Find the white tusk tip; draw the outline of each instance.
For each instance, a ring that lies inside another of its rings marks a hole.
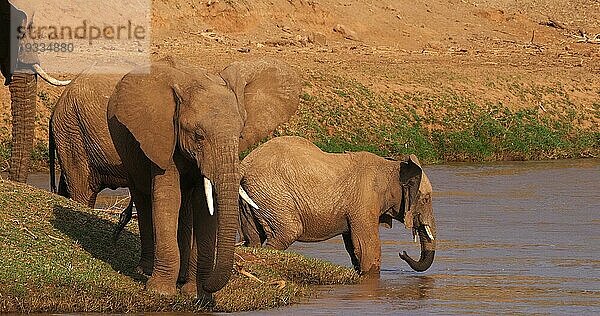
[[[240,186],[239,189],[239,193],[241,198],[247,203],[254,208],[258,210],[259,208],[259,206],[252,200],[244,189]]]

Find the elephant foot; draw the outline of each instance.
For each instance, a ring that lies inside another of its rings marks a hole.
[[[194,282],[186,282],[181,288],[181,293],[188,296],[192,296],[196,297],[197,295],[197,288],[195,280]]]
[[[152,277],[147,281],[146,286],[147,290],[160,295],[171,296],[173,296],[177,294],[177,289],[175,283],[176,282],[170,282],[158,281],[153,277]]]
[[[202,291],[202,292],[201,294],[200,292],[196,298],[195,304],[199,307],[206,310],[211,310],[214,308],[216,304],[212,293],[207,293]]]
[[[378,266],[370,266],[372,267],[368,270],[364,271],[364,270],[359,273],[362,276],[369,279],[374,278],[379,278],[380,276],[380,267]]]

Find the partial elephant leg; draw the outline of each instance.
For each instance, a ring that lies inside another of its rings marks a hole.
[[[184,194],[182,197],[182,205],[179,212],[178,231],[177,235],[180,254],[180,265],[178,277],[178,283],[185,283],[187,278],[187,273],[190,257],[190,253],[192,249],[192,204],[191,202],[192,194]]]
[[[210,215],[208,209],[204,195],[204,189],[203,184],[194,187],[192,197],[193,221],[192,244],[193,242],[188,268],[188,272],[186,282],[182,288],[182,293],[192,296],[196,296],[198,299],[208,302],[212,301],[212,295],[208,293],[199,293],[198,290],[202,291],[204,282],[208,276],[212,271],[214,261],[217,223],[217,219],[215,215]]]
[[[154,231],[155,250],[154,257],[154,268],[151,276],[146,285],[147,289],[165,295],[172,295],[176,294],[176,285],[179,267],[180,257],[177,241],[177,232],[179,212],[181,205],[181,194],[179,177],[179,172],[175,164],[170,164],[166,170],[161,170],[157,165],[152,165],[152,219]]]
[[[264,229],[267,237],[265,247],[280,250],[285,250],[303,234],[303,228],[301,220],[295,207],[291,206],[285,206],[273,208],[280,211],[275,214],[279,215],[270,223],[260,217],[259,222]]]
[[[59,186],[59,193],[63,193],[64,190],[60,188],[60,187],[65,182],[68,192],[68,197],[78,202],[86,204],[88,207],[93,208],[96,200],[97,193],[90,182],[93,177],[90,171],[89,162],[83,158],[78,160],[72,159],[67,160],[62,158],[61,162],[61,166],[64,170],[61,170],[61,177]],[[87,156],[80,147],[82,145],[74,140],[72,142],[68,143],[64,147],[59,149],[59,157],[66,157],[69,155],[77,155],[81,157],[85,157]],[[67,152],[64,148],[75,148],[76,153]],[[76,136],[74,139],[78,139]]]
[[[350,233],[352,244],[354,247],[354,252],[360,267],[360,273],[364,275],[375,277],[379,276],[381,261],[381,250],[378,225],[378,218],[374,216],[375,220],[360,218],[350,219]]]
[[[352,265],[357,272],[360,272],[360,266],[359,261],[355,253],[355,247],[354,247],[350,233],[346,233],[342,234],[345,247],[347,251],[350,256]]]
[[[135,270],[139,273],[150,276],[152,274],[154,262],[154,239],[152,215],[151,196],[148,194],[141,193],[134,189],[130,189],[131,198],[135,204],[137,213],[139,230],[140,234],[141,254],[139,263]]]
[[[266,240],[266,236],[262,227],[256,218],[255,214],[252,211],[252,207],[244,203],[240,202],[240,207],[242,211],[240,213],[240,230],[243,241],[245,246],[250,247],[260,247],[265,240]]]
[[[68,198],[70,198],[70,194],[68,190],[68,187],[66,181],[65,175],[63,171],[61,171],[58,189],[58,191],[57,193],[61,196]]]

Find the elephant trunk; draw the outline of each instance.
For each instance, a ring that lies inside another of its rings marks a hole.
[[[11,181],[26,182],[28,174],[30,161],[30,157],[33,146],[35,112],[37,89],[37,82],[36,75],[32,73],[22,72],[16,72],[12,76],[9,88],[11,93],[12,129],[12,138],[10,164],[10,168],[9,172]]]
[[[405,251],[401,254],[398,255],[407,262],[412,269],[418,272],[422,272],[427,270],[432,264],[434,260],[435,250],[435,246],[436,240],[429,237],[431,235],[435,238],[435,229],[432,233],[429,225],[419,225],[417,230],[419,237],[421,248],[421,252],[420,257],[418,261],[416,261],[409,256]],[[429,229],[430,231],[428,234],[427,229]],[[432,227],[436,227],[433,224]]]
[[[214,182],[216,197],[216,210],[214,216],[217,216],[217,227],[214,265],[212,271],[206,279],[203,286],[203,290],[209,293],[216,292],[225,286],[231,276],[234,258],[234,247],[237,230],[239,206],[238,206],[240,178],[239,171],[238,144],[235,140],[233,144],[227,145],[225,150],[220,151],[220,162],[216,164]]]

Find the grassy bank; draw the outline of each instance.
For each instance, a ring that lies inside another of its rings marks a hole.
[[[419,81],[422,87],[402,92],[393,92],[385,87],[382,91],[376,91],[351,78],[315,72],[306,75],[300,109],[290,122],[278,129],[275,135],[296,135],[309,138],[325,151],[336,152],[365,150],[384,156],[397,156],[413,153],[428,163],[461,161],[532,160],[591,157],[600,157],[600,98],[590,105],[575,104],[572,90],[559,84],[552,85],[528,84],[516,79],[496,78],[487,82],[481,95],[453,89],[434,83],[427,85]],[[47,141],[39,137],[32,153],[32,170],[47,170],[48,151]],[[5,135],[0,142],[0,170],[7,171],[10,153],[10,139]],[[39,96],[45,109],[50,112],[56,99]],[[38,130],[45,131],[48,118],[39,118]],[[436,79],[458,85],[454,77]],[[420,80],[435,80],[428,77]]]
[[[325,151],[336,152],[365,150],[384,156],[397,156],[414,153],[423,160],[430,163],[461,161],[528,160],[588,157],[597,157],[600,153],[600,127],[589,123],[600,118],[600,101],[587,111],[574,111],[572,102],[561,91],[545,89],[531,90],[518,86],[511,88],[524,99],[536,95],[540,101],[536,107],[513,110],[499,102],[480,100],[449,90],[431,92],[377,93],[354,80],[314,74],[306,85],[299,114],[292,121],[279,130],[279,135],[297,135],[309,138]],[[316,84],[319,88],[313,89]]]
[[[115,226],[116,218],[107,213],[90,210],[69,200],[27,186],[0,180],[0,288],[0,312],[98,312],[115,313],[172,311],[193,312],[199,309],[190,298],[180,296],[173,298],[160,297],[149,294],[143,288],[145,277],[134,272],[139,252],[139,240],[134,227],[130,227],[114,246],[111,240],[111,233]],[[358,277],[353,270],[295,254],[257,249],[237,248],[235,275],[225,288],[216,294],[216,311],[238,311],[270,308],[300,302],[315,294],[312,284],[346,284],[358,282]]]

